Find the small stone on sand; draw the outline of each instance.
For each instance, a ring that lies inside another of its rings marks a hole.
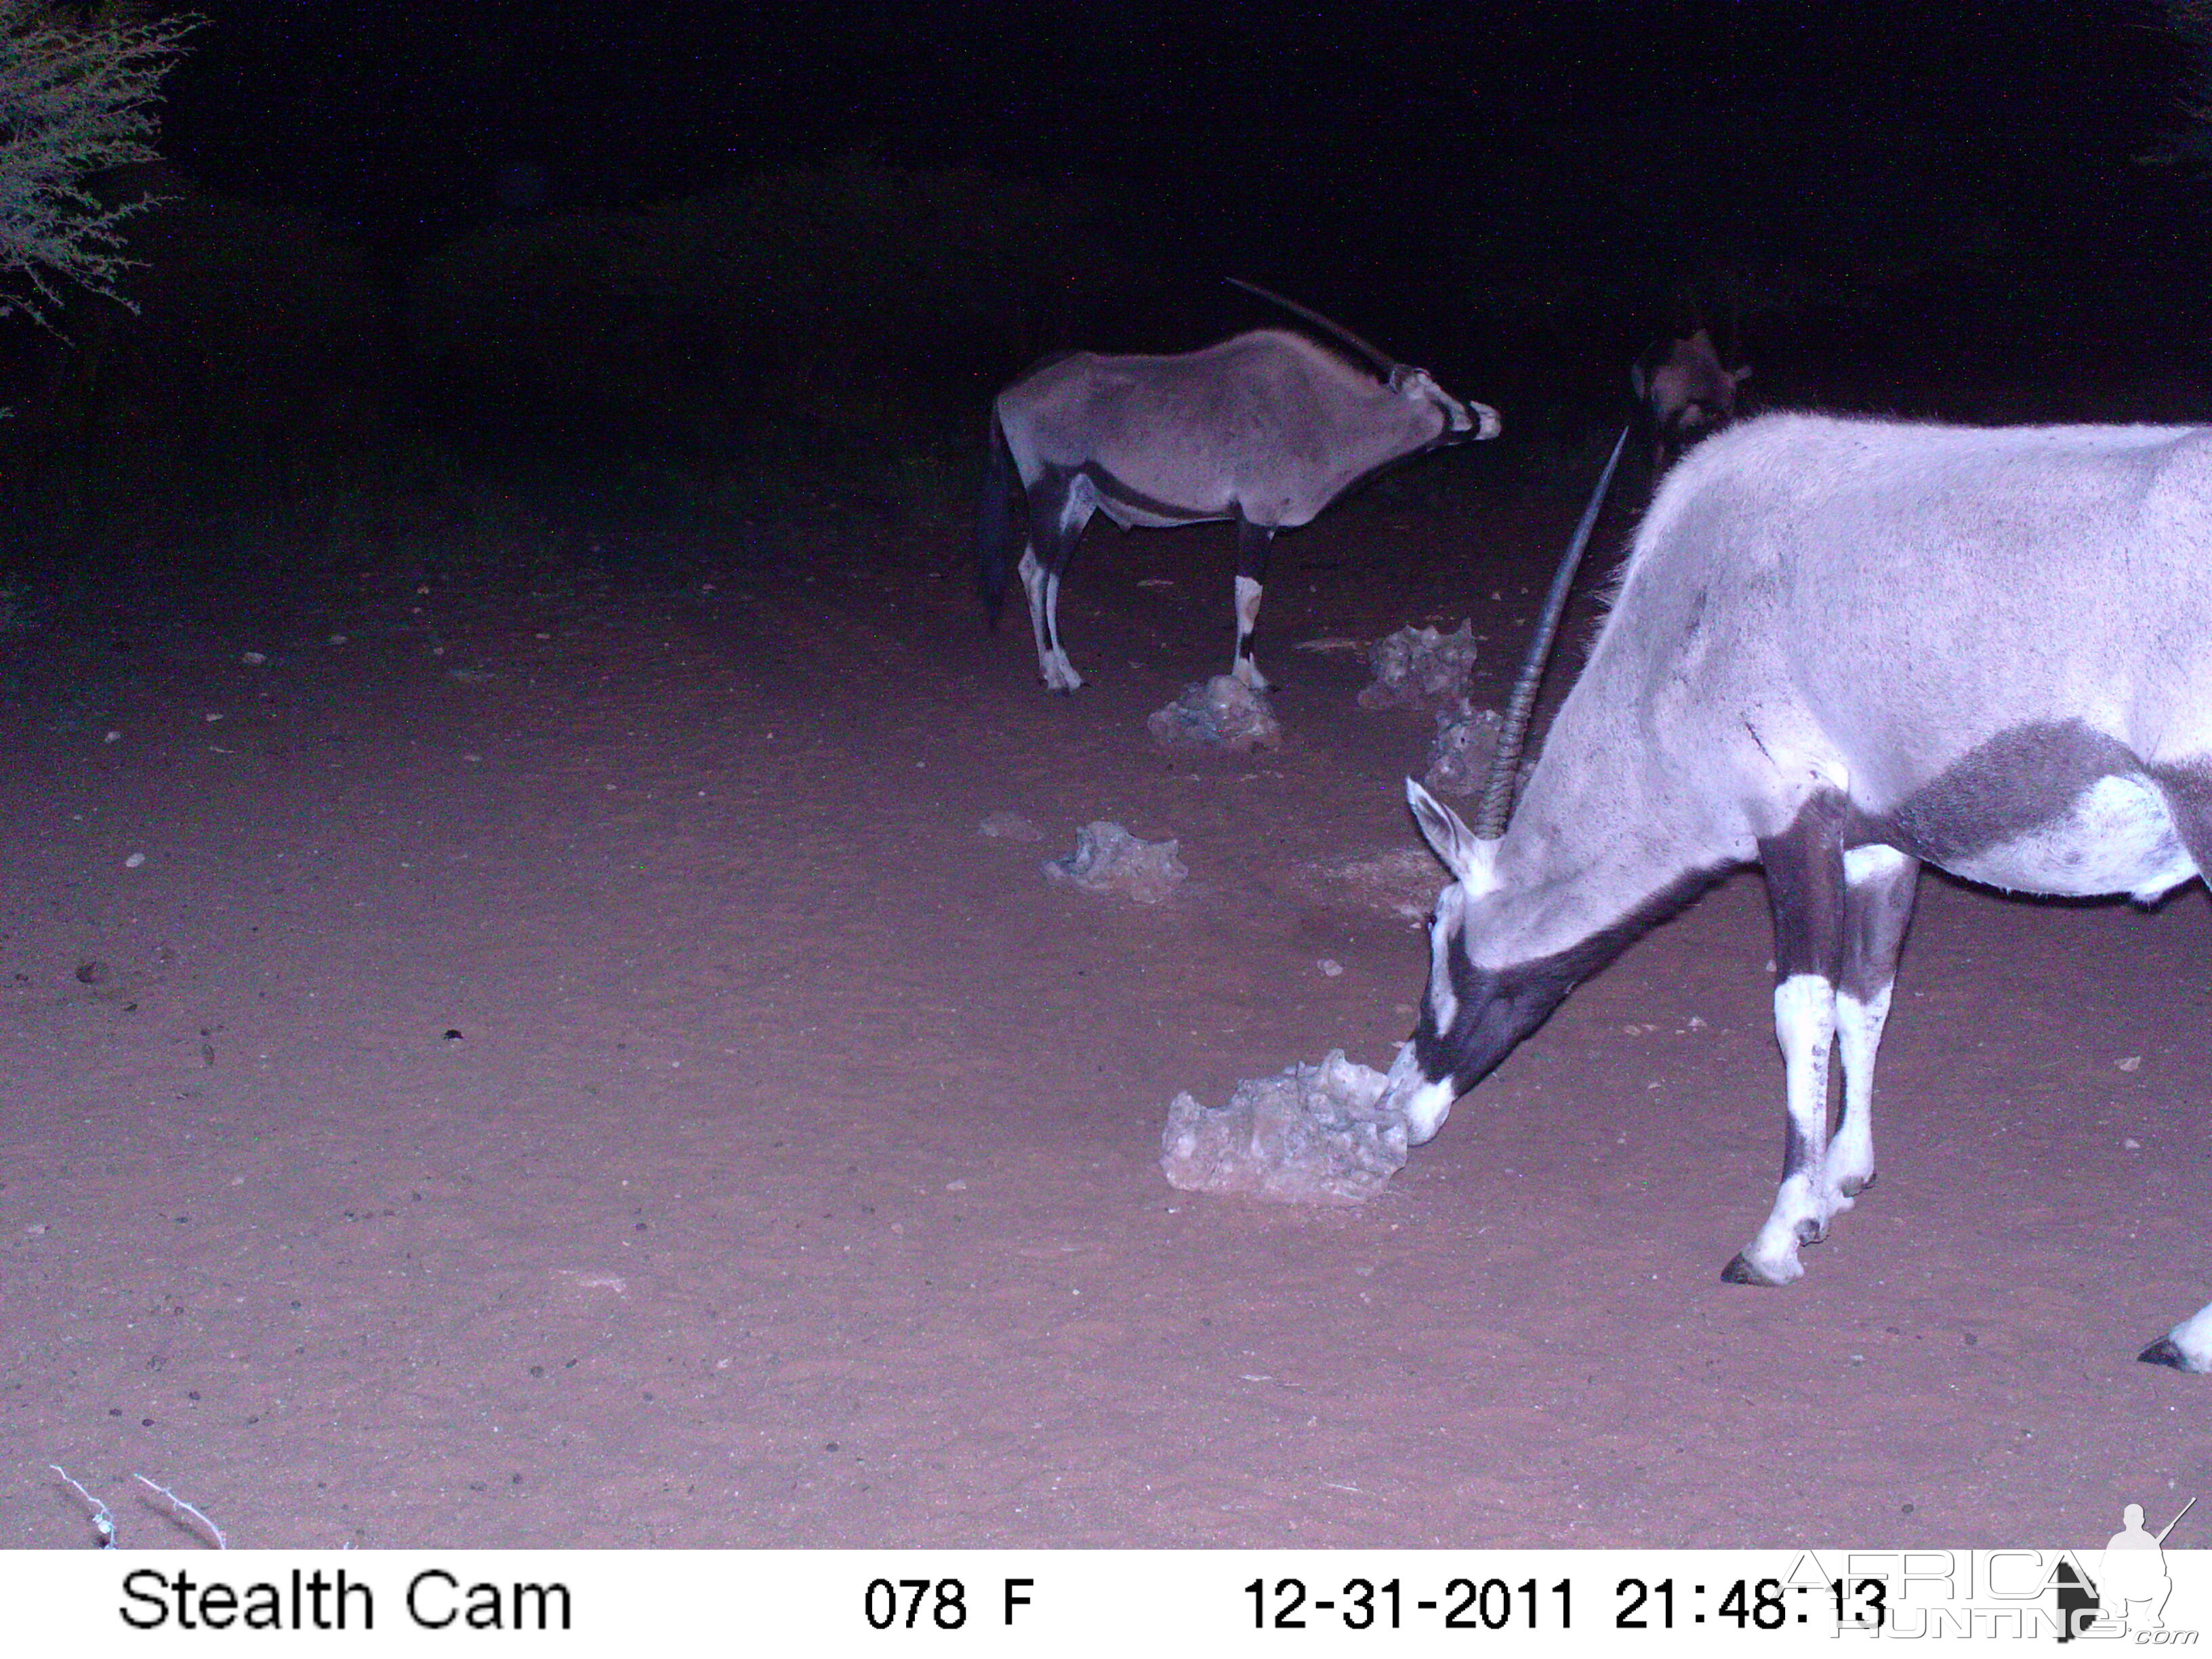
[[[987,815],[979,824],[978,835],[984,838],[1002,839],[1027,843],[1035,842],[1042,839],[1042,832],[1024,817],[1010,811],[998,811]]]

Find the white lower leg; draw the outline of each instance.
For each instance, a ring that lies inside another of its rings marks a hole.
[[[1044,609],[1048,636],[1052,643],[1042,660],[1045,682],[1051,690],[1072,694],[1084,684],[1083,678],[1073,668],[1060,640],[1057,626],[1057,602],[1060,584],[1059,574],[1052,573],[1046,576]]]
[[[1046,601],[1047,576],[1042,563],[1036,559],[1033,548],[1026,548],[1017,568],[1026,592],[1035,644],[1039,660],[1041,674],[1048,688],[1054,688],[1054,656],[1048,629]]]
[[[1237,575],[1234,586],[1237,624],[1237,635],[1231,675],[1255,690],[1267,690],[1270,684],[1257,667],[1252,654],[1251,641],[1255,630],[1262,593],[1262,584],[1248,575]]]
[[[1775,993],[1777,1034],[1784,1055],[1790,1151],[1775,1206],[1761,1231],[1738,1259],[1754,1278],[1771,1285],[1790,1282],[1802,1275],[1798,1247],[1821,1236],[1827,1216],[1824,1173],[1827,1134],[1827,1081],[1829,1057],[1836,1025],[1835,997],[1830,981],[1820,975],[1796,974],[1786,979]]]
[[[1875,1170],[1871,1132],[1871,1110],[1875,1059],[1892,999],[1893,987],[1886,984],[1863,1001],[1844,992],[1836,999],[1838,1045],[1844,1073],[1844,1098],[1842,1121],[1827,1150],[1825,1172],[1826,1204],[1831,1215],[1851,1207],[1854,1194],[1872,1181]]]

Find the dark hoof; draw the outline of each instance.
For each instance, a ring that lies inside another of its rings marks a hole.
[[[1847,1196],[1856,1197],[1872,1188],[1876,1183],[1877,1175],[1870,1174],[1862,1179],[1841,1183],[1840,1190]]]
[[[1723,1270],[1721,1276],[1724,1283],[1771,1287],[1774,1282],[1759,1271],[1742,1253],[1738,1253]]]
[[[2145,1348],[2137,1357],[2140,1362],[2166,1366],[2185,1373],[2194,1373],[2197,1370],[2169,1336],[2162,1336]]]

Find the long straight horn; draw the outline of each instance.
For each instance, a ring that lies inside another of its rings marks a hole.
[[[1232,276],[1225,279],[1233,285],[1270,301],[1337,337],[1363,355],[1386,380],[1398,366],[1397,362],[1347,329],[1306,307],[1259,285]]]
[[[1502,839],[1510,814],[1522,751],[1548,657],[1580,562],[1596,521],[1630,432],[1624,427],[1556,574],[1521,674],[1509,699],[1473,832],[1478,840],[1493,842]]]

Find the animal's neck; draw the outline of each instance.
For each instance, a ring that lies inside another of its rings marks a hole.
[[[1443,413],[1425,400],[1409,399],[1377,385],[1358,404],[1356,415],[1347,410],[1341,416],[1333,450],[1356,474],[1422,448],[1443,432]]]
[[[1496,884],[1474,942],[1477,963],[1494,967],[1572,953],[1595,952],[1600,963],[1649,926],[1679,907],[1735,861],[1675,817],[1634,767],[1600,766],[1587,759],[1573,763],[1548,744],[1497,851]]]

